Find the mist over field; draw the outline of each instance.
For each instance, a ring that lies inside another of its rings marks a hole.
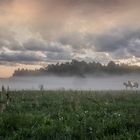
[[[127,82],[128,80],[135,81],[139,83],[140,83],[140,75],[127,75],[113,76],[105,75],[103,76],[94,76],[76,77],[77,76],[69,77],[50,76],[26,77],[13,77],[6,79],[1,79],[0,82],[0,86],[4,85],[5,87],[9,86],[11,90],[39,90],[39,86],[42,85],[43,85],[45,90],[67,90],[71,89],[72,90],[121,90],[125,89],[123,82]]]

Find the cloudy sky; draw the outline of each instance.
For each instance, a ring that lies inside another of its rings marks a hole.
[[[117,62],[121,62],[131,64],[140,65],[140,7],[140,0],[0,0],[0,77],[6,77],[11,75],[16,68],[21,67],[33,69],[41,67],[49,63],[63,62],[68,61],[75,59],[89,61],[98,61],[103,63],[107,63],[108,61],[113,60]]]

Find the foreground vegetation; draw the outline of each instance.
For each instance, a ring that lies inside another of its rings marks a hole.
[[[11,101],[6,103],[6,96],[1,94],[0,112],[1,110],[0,119],[0,140],[48,140],[46,139],[55,140],[140,140],[140,91],[102,91],[104,92],[94,91],[46,91],[42,92],[36,91],[19,91],[10,93]]]

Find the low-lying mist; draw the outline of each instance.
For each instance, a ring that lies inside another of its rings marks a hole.
[[[6,79],[1,79],[0,82],[0,86],[4,85],[6,89],[9,85],[10,90],[39,90],[40,85],[43,85],[44,89],[47,90],[70,90],[68,89],[75,90],[120,90],[125,89],[123,82],[127,82],[129,80],[133,81],[137,81],[140,85],[140,75],[129,75],[111,76],[106,75],[102,76],[93,76],[75,77],[67,77],[51,76],[47,76],[29,77],[13,77]]]

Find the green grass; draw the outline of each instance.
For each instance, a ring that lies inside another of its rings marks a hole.
[[[11,92],[10,95],[12,97],[12,101],[6,107],[4,111],[0,115],[0,140],[64,140],[140,140],[140,91],[46,91],[42,92],[36,91],[20,91],[18,92]],[[1,101],[0,105],[5,104],[6,101],[5,96],[1,97]]]

